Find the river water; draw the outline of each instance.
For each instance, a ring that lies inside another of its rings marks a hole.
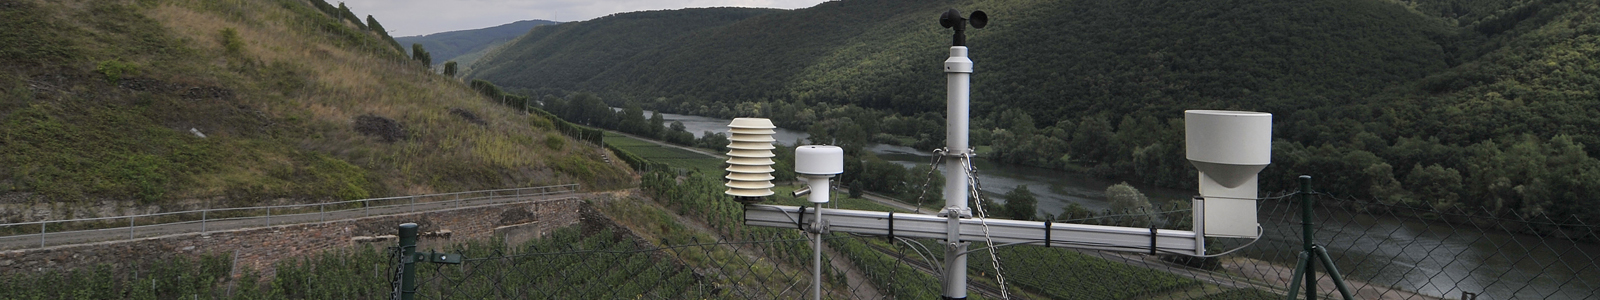
[[[1346,278],[1437,297],[1456,299],[1464,292],[1480,294],[1479,299],[1600,299],[1600,245],[1572,242],[1556,237],[1541,237],[1504,233],[1507,229],[1498,227],[1484,228],[1379,216],[1336,209],[1318,209],[1317,241],[1328,249]],[[1003,194],[1020,185],[1027,185],[1038,199],[1038,212],[1057,214],[1070,203],[1076,203],[1096,212],[1110,207],[1103,190],[1118,182],[1078,173],[989,162],[980,158],[974,161],[985,197],[1000,200]],[[1258,217],[1266,232],[1260,242],[1239,254],[1293,268],[1300,247],[1299,206],[1290,199],[1262,201]],[[873,145],[869,149],[883,159],[906,166],[927,165],[930,161],[930,151],[890,145]],[[663,113],[667,124],[677,120],[698,137],[705,132],[725,132],[731,120],[698,116]],[[1194,190],[1175,190],[1133,184],[1155,203],[1192,197]],[[775,137],[780,143],[791,144],[808,136],[804,131],[779,128]]]

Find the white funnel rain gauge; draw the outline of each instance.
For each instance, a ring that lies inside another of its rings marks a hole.
[[[1185,112],[1186,146],[1187,159],[1199,170],[1199,192],[1203,200],[1201,212],[1197,212],[1197,231],[1202,231],[1205,236],[1217,237],[1254,238],[1258,236],[1256,200],[1258,196],[1257,173],[1269,164],[1271,159],[1271,131],[1272,115],[1268,113],[1208,110],[1189,110]]]

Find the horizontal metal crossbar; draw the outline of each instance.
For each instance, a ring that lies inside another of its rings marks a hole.
[[[1185,255],[1203,255],[1196,252],[1197,245],[1194,231],[1188,231],[1109,226],[1010,220],[965,218],[960,220],[960,239],[966,241],[986,240],[984,225],[988,227],[987,239],[997,244],[1034,244],[1052,247],[1149,253],[1154,252]],[[834,209],[821,209],[826,231],[845,232],[870,235],[942,239],[947,238],[948,218],[918,214],[892,214],[888,212]],[[745,224],[752,226],[807,229],[815,218],[814,208],[806,208],[803,215],[801,206],[747,205],[744,211]]]

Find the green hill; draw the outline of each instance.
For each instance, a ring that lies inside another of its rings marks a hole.
[[[453,31],[414,36],[398,37],[394,39],[409,50],[412,43],[421,44],[434,58],[435,63],[442,64],[447,61],[455,61],[464,66],[468,66],[490,49],[525,34],[532,28],[543,25],[556,24],[556,22],[543,20],[523,20],[497,26],[478,29]]]
[[[1596,3],[1580,1],[1439,0],[1167,1],[933,1],[845,0],[799,10],[705,9],[641,12],[537,28],[483,58],[469,76],[537,95],[597,94],[614,107],[631,102],[662,111],[723,117],[763,116],[789,128],[809,128],[840,143],[882,142],[932,148],[942,144],[943,74],[938,71],[950,37],[934,20],[944,9],[986,10],[992,18],[991,26],[968,33],[977,72],[974,78],[974,143],[992,149],[984,156],[1000,161],[1054,167],[1187,188],[1195,181],[1181,151],[1182,109],[1235,109],[1274,112],[1279,142],[1263,183],[1270,189],[1294,189],[1293,175],[1316,174],[1329,192],[1393,204],[1425,206],[1451,213],[1600,218],[1600,210],[1588,208],[1600,191],[1600,146],[1595,57]]]
[[[425,71],[376,34],[329,15],[303,0],[243,1],[52,1],[24,0],[0,4],[0,79],[0,192],[9,203],[55,203],[66,212],[53,218],[147,206],[244,205],[262,202],[304,202],[576,182],[592,188],[614,187],[629,181],[626,167],[602,162],[602,151],[568,139],[551,127],[551,120],[514,111],[483,98],[464,84]],[[5,219],[38,217],[8,208]]]

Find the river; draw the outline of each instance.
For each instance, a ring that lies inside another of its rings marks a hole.
[[[1438,297],[1457,299],[1463,291],[1480,294],[1480,299],[1596,299],[1600,284],[1600,245],[1572,242],[1556,237],[1540,237],[1504,233],[1507,229],[1496,227],[1488,228],[1376,216],[1337,209],[1318,209],[1318,241],[1327,249],[1347,278]],[[1078,173],[989,162],[980,157],[974,161],[985,197],[998,200],[1018,185],[1027,185],[1038,199],[1038,212],[1056,214],[1072,202],[1096,212],[1110,207],[1103,190],[1118,182]],[[1300,246],[1298,206],[1286,199],[1262,201],[1259,219],[1266,232],[1260,242],[1240,254],[1292,267]],[[929,164],[931,155],[928,151],[893,145],[874,145],[868,148],[883,159],[907,166]],[[667,124],[677,120],[698,137],[705,132],[726,132],[729,119],[663,113]],[[1194,191],[1167,189],[1133,184],[1155,203],[1190,198]],[[779,128],[775,137],[780,143],[789,144],[808,137],[804,131]]]

